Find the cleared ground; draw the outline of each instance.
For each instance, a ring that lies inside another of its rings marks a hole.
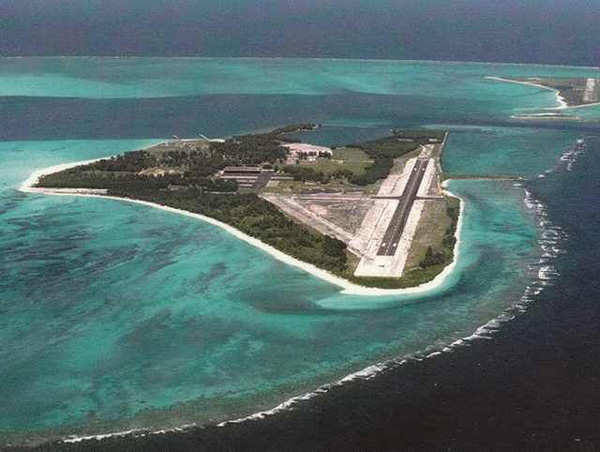
[[[339,170],[347,170],[352,172],[357,175],[364,174],[365,168],[372,164],[373,161],[369,159],[368,155],[360,149],[343,147],[334,149],[333,154],[331,159],[323,159],[309,166],[317,171],[321,171],[327,174],[331,174]]]
[[[366,196],[353,199],[340,197],[340,199],[320,199],[316,196],[312,197],[295,196],[295,201],[313,213],[323,218],[340,227],[350,233],[355,234],[360,227],[363,219],[366,213],[372,206],[373,200]]]
[[[328,193],[334,193],[356,191],[356,187],[343,181],[331,180],[328,184],[324,185],[316,182],[306,182],[290,180],[285,180],[281,181],[274,181],[278,184],[271,184],[264,188],[260,193],[289,194]]]

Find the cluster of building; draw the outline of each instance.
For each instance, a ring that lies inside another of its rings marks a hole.
[[[227,166],[218,173],[217,177],[222,180],[233,180],[237,182],[239,188],[258,190],[266,186],[270,181],[287,180],[293,179],[291,176],[275,172],[273,168],[265,168],[258,166]]]
[[[332,152],[331,148],[303,143],[290,143],[282,145],[289,150],[286,162],[287,165],[291,165],[307,163],[313,163],[317,161],[321,158],[332,158]]]
[[[269,166],[265,165],[264,167],[258,166],[227,166],[217,174],[217,178],[224,180],[235,180],[239,188],[257,190],[263,188],[270,182],[278,183],[278,181],[293,180],[293,177],[284,173],[277,172]],[[322,158],[331,158],[332,154],[332,150],[326,147],[302,143],[287,143],[282,146],[288,149],[288,155],[285,163],[288,165],[307,164],[313,163]]]

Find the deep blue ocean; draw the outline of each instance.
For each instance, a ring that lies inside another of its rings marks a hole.
[[[600,449],[598,429],[600,398],[598,282],[600,107],[564,111],[577,119],[544,121],[516,119],[515,115],[544,112],[558,105],[552,91],[491,80],[485,77],[506,75],[595,76],[598,70],[572,67],[350,60],[118,58],[4,58],[0,62],[0,447],[133,430],[138,434],[101,441],[41,445],[41,450],[355,450],[532,450],[555,444],[557,450]],[[345,295],[334,286],[286,265],[211,225],[160,210],[108,200],[22,194],[18,188],[34,169],[138,149],[174,135],[217,137],[262,130],[298,121],[320,122],[322,130],[302,136],[305,141],[334,145],[386,135],[391,128],[425,127],[451,130],[442,165],[453,174],[521,176],[523,180],[455,180],[448,188],[466,200],[457,267],[442,286],[422,295],[367,297]],[[298,395],[303,398],[269,415],[238,423],[217,424],[272,408]],[[168,430],[192,424],[198,427],[147,436],[143,432]]]
[[[32,0],[4,0],[0,5],[0,56],[137,56],[347,58],[445,61],[475,61],[596,66],[600,64],[598,26],[600,11],[596,0],[380,0],[238,0],[225,2],[221,0],[63,0],[59,2]]]

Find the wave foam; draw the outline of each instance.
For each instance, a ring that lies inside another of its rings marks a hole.
[[[587,147],[586,141],[582,139],[577,142],[576,146],[568,150],[560,157],[560,161],[566,163],[566,171],[572,171],[574,165],[580,156],[584,155]]]
[[[550,221],[544,204],[533,196],[533,194],[524,187],[524,203],[537,219],[540,229],[538,243],[541,250],[541,255],[539,260],[528,267],[533,279],[517,302],[498,316],[476,329],[474,333],[469,336],[461,338],[440,349],[439,346],[432,346],[421,352],[399,359],[394,359],[373,365],[345,377],[336,382],[325,385],[314,391],[291,399],[269,410],[262,411],[242,418],[222,422],[217,426],[221,427],[250,420],[261,419],[274,414],[280,411],[292,408],[296,403],[310,399],[326,392],[332,388],[356,380],[368,380],[380,373],[392,368],[396,368],[412,361],[421,361],[434,358],[444,353],[448,353],[459,347],[470,346],[471,341],[491,339],[493,335],[504,323],[512,321],[520,314],[526,311],[527,306],[547,287],[555,282],[560,275],[556,269],[553,261],[561,254],[566,253],[563,244],[568,237],[564,230]],[[523,186],[516,182],[515,186]]]
[[[531,264],[528,269],[533,279],[517,302],[498,316],[475,330],[471,335],[459,339],[447,345],[435,344],[423,351],[372,365],[344,377],[334,382],[323,385],[312,391],[289,399],[270,409],[257,412],[247,416],[221,422],[216,427],[223,427],[248,421],[263,419],[276,413],[294,408],[298,403],[312,399],[328,392],[333,388],[358,380],[368,380],[385,371],[413,362],[420,362],[427,359],[433,359],[445,353],[450,353],[459,347],[467,347],[475,340],[490,340],[503,323],[509,322],[525,311],[528,305],[546,288],[555,282],[560,275],[553,264],[556,257],[565,253],[564,243],[568,236],[562,228],[553,224],[548,217],[545,205],[539,200],[520,182],[513,185],[524,188],[524,203],[536,218],[539,224],[540,231],[538,241],[541,251],[539,261]],[[201,425],[193,423],[175,428],[157,430],[145,429],[138,429],[119,432],[85,436],[69,436],[61,441],[66,442],[78,442],[93,439],[103,439],[113,437],[154,435],[170,432],[181,432]]]
[[[587,149],[587,143],[584,138],[580,138],[573,147],[571,147],[564,151],[562,155],[559,158],[557,165],[553,168],[545,171],[537,176],[539,178],[545,178],[549,174],[554,172],[559,169],[564,168],[566,171],[571,172],[579,158],[584,155]]]

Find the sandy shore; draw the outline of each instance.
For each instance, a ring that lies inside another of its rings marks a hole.
[[[589,107],[600,106],[600,102],[595,102],[597,103],[592,103],[579,105],[575,106],[570,106],[567,108],[574,109],[578,109],[585,108]]]
[[[532,86],[548,90],[555,92],[557,101],[560,105],[557,107],[552,107],[552,109],[563,109],[572,108],[560,94],[560,91],[553,88],[549,87],[533,82],[528,82],[508,79],[500,77],[492,76],[486,76],[485,78],[489,80],[493,80],[498,81],[518,84]]]
[[[60,196],[75,196],[101,198],[133,203],[155,208],[197,219],[222,228],[236,237],[266,252],[280,261],[305,271],[342,289],[342,293],[354,295],[371,296],[406,295],[428,292],[440,287],[454,269],[459,256],[464,210],[464,201],[459,197],[447,191],[447,194],[460,198],[460,214],[455,234],[456,242],[453,261],[439,274],[431,281],[415,287],[400,289],[384,289],[367,287],[355,284],[308,263],[303,262],[288,255],[261,241],[242,232],[227,224],[206,216],[146,201],[104,195],[97,190],[50,189],[34,187],[40,178],[45,175],[65,170],[74,167],[91,163],[108,157],[103,158],[57,165],[46,168],[33,172],[28,179],[21,184],[19,190],[26,193],[33,193]]]

